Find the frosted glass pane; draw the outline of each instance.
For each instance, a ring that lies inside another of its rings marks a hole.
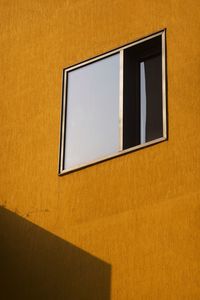
[[[72,71],[68,72],[67,95],[67,114],[66,127],[64,168],[66,169],[90,162],[116,152],[119,150],[119,53],[111,56]]]

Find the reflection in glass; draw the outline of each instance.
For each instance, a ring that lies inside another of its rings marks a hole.
[[[117,152],[119,148],[119,63],[119,53],[84,66],[75,70],[68,72],[67,87],[67,111],[65,139],[64,168],[68,169],[72,167],[91,162],[92,161]]]
[[[140,63],[140,142],[141,144],[152,140],[157,138],[162,137],[163,126],[162,125],[162,85],[161,74],[162,70],[161,63],[161,54],[150,58]]]
[[[140,143],[142,144],[146,142],[146,87],[145,70],[145,66],[144,62],[141,62],[140,65]]]

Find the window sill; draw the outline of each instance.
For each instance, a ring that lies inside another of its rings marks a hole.
[[[109,160],[116,157],[124,155],[128,153],[136,151],[142,148],[145,148],[152,145],[162,142],[167,140],[167,137],[162,137],[145,143],[144,144],[140,144],[136,146],[126,149],[110,155],[103,157],[100,158],[84,164],[81,164],[71,168],[63,170],[59,173],[57,174],[60,176],[74,172],[82,169],[99,163],[104,161]]]

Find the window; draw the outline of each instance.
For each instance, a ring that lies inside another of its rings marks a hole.
[[[104,160],[165,140],[167,138],[166,119],[166,106],[165,31],[162,31],[107,53],[63,70],[63,95],[60,151],[59,174],[63,174],[95,163]]]

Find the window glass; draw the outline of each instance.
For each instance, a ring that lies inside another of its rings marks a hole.
[[[145,143],[163,136],[163,126],[162,103],[162,57],[161,53],[162,49],[162,40],[160,36],[154,38],[138,44],[124,50],[124,80],[123,84],[124,88],[123,93],[123,149],[127,149],[134,146]]]
[[[146,135],[145,142],[147,142],[159,138],[163,136],[163,129],[162,106],[162,62],[161,55],[157,55],[147,59],[143,62],[144,68],[145,77],[146,85],[145,84],[146,90],[146,130],[145,137]]]
[[[67,85],[67,103],[66,107],[67,111],[66,121],[64,167],[65,169],[95,160],[103,156],[106,156],[114,152],[118,151],[119,143],[119,64],[119,54],[116,54],[68,72]]]

